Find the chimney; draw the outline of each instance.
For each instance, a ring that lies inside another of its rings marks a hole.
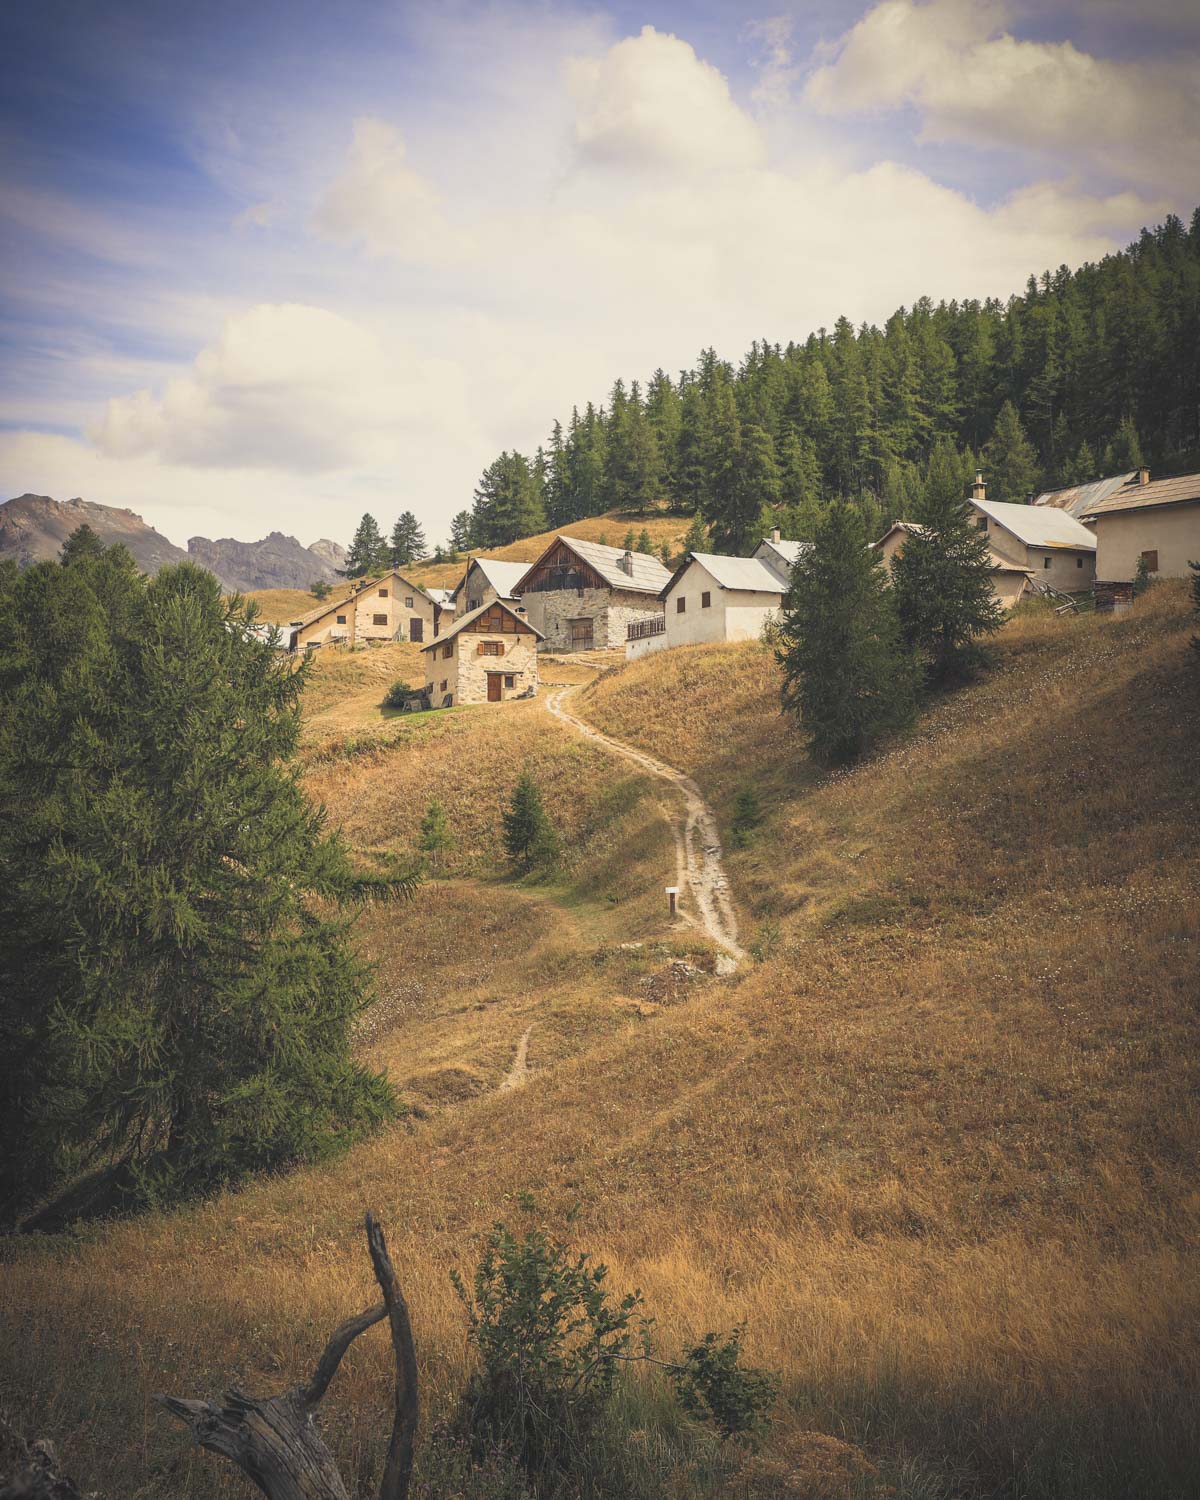
[[[631,578],[633,574],[633,554],[631,550],[626,549],[621,560],[620,566]]]
[[[777,545],[781,540],[781,529],[777,526],[773,526],[770,532],[770,542]]]
[[[1139,486],[1146,486],[1150,481],[1150,472],[1148,467],[1143,466],[1138,469],[1137,478],[1137,482]]]
[[[971,494],[971,499],[981,501],[986,500],[986,486],[981,469],[977,469],[972,487]]]

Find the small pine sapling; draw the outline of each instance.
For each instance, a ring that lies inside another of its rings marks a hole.
[[[421,822],[418,847],[436,868],[441,866],[444,853],[453,847],[454,841],[448,826],[444,809],[438,800],[432,800],[428,806]]]
[[[750,785],[743,785],[736,793],[731,824],[731,840],[735,848],[746,848],[751,844],[762,821],[762,810],[756,794]]]

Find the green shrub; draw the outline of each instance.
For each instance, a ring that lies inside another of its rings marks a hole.
[[[406,679],[398,678],[390,685],[383,699],[383,707],[397,709],[404,706],[414,691]]]
[[[509,807],[501,815],[504,844],[510,859],[519,869],[548,871],[558,863],[561,853],[558,836],[545,811],[539,790],[528,769],[522,771],[514,789]]]
[[[747,785],[743,785],[736,794],[731,825],[731,840],[734,848],[745,848],[751,843],[762,820],[761,806],[753,789]]]

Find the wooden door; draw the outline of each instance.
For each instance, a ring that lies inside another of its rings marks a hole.
[[[569,621],[571,649],[576,651],[589,650],[593,649],[593,621],[590,617],[586,619],[573,619]]]
[[[502,675],[498,673],[487,673],[487,701],[492,702],[502,701]]]
[[[421,643],[423,640],[423,620],[419,617],[412,617],[410,621],[410,641],[414,643]]]

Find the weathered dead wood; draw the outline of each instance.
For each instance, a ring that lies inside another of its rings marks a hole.
[[[0,1412],[0,1500],[96,1500],[94,1495],[84,1496],[72,1479],[61,1472],[55,1447],[48,1441],[39,1439],[29,1444],[10,1423],[5,1413]]]
[[[380,1489],[380,1500],[405,1500],[410,1484],[419,1411],[415,1350],[408,1310],[389,1257],[383,1233],[371,1212],[365,1215],[369,1254],[385,1301],[341,1324],[331,1336],[308,1382],[274,1397],[260,1400],[231,1389],[222,1404],[158,1395],[159,1404],[190,1427],[198,1445],[232,1460],[271,1500],[349,1500],[348,1492],[312,1417],[352,1341],[379,1321],[389,1320],[396,1367],[395,1417]]]

